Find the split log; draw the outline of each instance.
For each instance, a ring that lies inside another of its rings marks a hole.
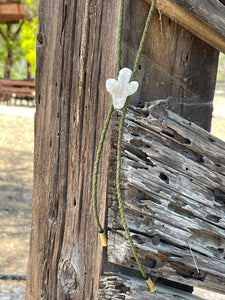
[[[150,110],[130,107],[126,119],[123,140],[121,184],[123,193],[125,211],[129,227],[136,246],[145,267],[152,275],[188,285],[205,288],[221,293],[225,292],[225,175],[225,143],[196,125],[161,107],[153,106]],[[138,269],[136,263],[124,232],[119,215],[115,184],[115,170],[112,168],[109,178],[109,186],[108,197],[109,205],[108,218],[109,236],[108,259],[111,263],[133,269]],[[115,165],[117,136],[119,113],[114,118],[112,129],[112,144],[114,148],[111,154],[111,166]]]

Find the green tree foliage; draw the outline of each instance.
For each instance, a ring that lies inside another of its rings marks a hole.
[[[32,19],[38,16],[39,2],[39,0],[24,0],[23,2],[25,6],[26,11],[27,11],[30,18]]]
[[[23,0],[25,8],[28,14],[27,20],[23,21],[22,20],[18,23],[7,22],[5,21],[0,22],[0,77],[13,78],[21,79],[26,78],[27,74],[26,70],[26,65],[25,58],[27,60],[31,77],[35,77],[36,55],[36,39],[38,28],[38,0]],[[20,64],[21,68],[18,68]]]
[[[0,49],[0,58],[4,65],[3,75],[5,78],[9,78],[11,74],[11,69],[13,65],[13,63],[21,59],[21,55],[22,57],[24,55],[24,51],[20,48],[21,42],[21,38],[20,33],[23,25],[23,21],[22,20],[19,24],[15,24],[10,22],[6,22],[2,21],[0,24],[0,32],[1,36]]]
[[[225,80],[225,55],[224,53],[220,53],[219,62],[218,68],[217,79],[220,80]]]
[[[29,21],[25,21],[23,25],[21,37],[21,49],[24,51],[25,55],[26,58],[29,63],[29,69],[33,75],[34,73],[35,75],[36,65],[36,38],[38,30],[38,19],[36,16],[33,20]]]
[[[26,11],[27,11],[29,16],[29,20],[26,20],[23,25],[22,32],[21,37],[22,35],[21,49],[25,52],[25,56],[29,64],[29,70],[32,74],[34,78],[34,76],[36,68],[36,38],[38,31],[38,14],[39,0],[25,0],[24,2]]]

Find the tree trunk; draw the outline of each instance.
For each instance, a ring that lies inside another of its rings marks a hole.
[[[5,59],[4,72],[4,78],[8,79],[11,78],[11,69],[13,64],[12,53],[12,49],[10,45],[9,46],[7,49],[7,55]]]
[[[30,68],[29,70],[30,66],[30,64],[27,60],[27,80],[32,80],[31,75]]]
[[[10,35],[11,27],[12,23],[8,22],[7,23],[7,29],[6,38],[7,36],[6,42],[7,54],[5,58],[4,69],[4,78],[10,78],[11,76],[11,70],[13,63],[13,53],[12,44],[10,44]]]

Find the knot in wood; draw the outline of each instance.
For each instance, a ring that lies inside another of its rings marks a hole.
[[[39,32],[37,36],[37,40],[39,44],[39,45],[43,45],[44,41],[44,37],[43,33]]]
[[[155,235],[152,239],[152,244],[155,245],[159,245],[160,243],[160,236],[159,235]]]
[[[62,290],[66,293],[72,293],[76,290],[77,286],[77,275],[76,271],[74,267],[69,260],[66,260],[64,263],[59,266],[59,279],[61,284]]]

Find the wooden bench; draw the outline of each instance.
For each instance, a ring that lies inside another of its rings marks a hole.
[[[16,100],[20,100],[20,104],[22,104],[22,100],[31,101],[35,102],[34,101],[35,95],[35,83],[34,81],[22,80],[2,79],[0,79],[0,100],[6,102],[7,102],[8,105],[10,101],[14,99],[16,102]]]

